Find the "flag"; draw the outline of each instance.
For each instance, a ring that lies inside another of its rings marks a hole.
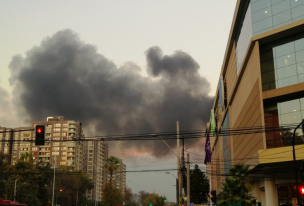
[[[210,143],[209,132],[207,132],[207,136],[205,146],[205,157],[204,164],[208,165],[206,164],[209,162],[211,162],[211,158]]]

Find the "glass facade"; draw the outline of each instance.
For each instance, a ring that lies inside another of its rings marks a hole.
[[[253,36],[272,30],[299,20],[304,19],[304,0],[247,0],[244,10],[245,11],[242,15],[240,23],[238,27],[236,38],[236,52],[237,70],[237,74],[238,74],[245,57],[247,49],[252,37]],[[278,64],[284,64],[285,59],[283,57],[280,59],[278,59]],[[279,82],[281,85],[288,84],[288,80]],[[290,62],[293,58],[295,59],[296,57],[291,56]],[[297,79],[294,77],[289,80]]]
[[[243,21],[238,31],[238,35],[236,49],[236,53],[237,71],[237,75],[239,72],[246,54],[247,49],[252,37],[252,32],[253,34],[252,28],[251,21],[252,23],[251,14],[251,9],[250,4],[249,4],[245,14],[244,13]]]
[[[293,125],[298,125],[304,118],[304,97],[299,99],[295,99],[282,102],[275,103],[271,105],[265,105],[264,108],[265,126],[271,126],[278,125],[282,126]],[[292,142],[293,130],[284,130],[280,131],[266,132],[266,142],[267,148],[273,148],[287,146],[291,146]],[[303,134],[301,129],[298,129],[296,133],[295,142],[297,144],[304,144]]]
[[[262,87],[263,91],[279,88],[285,87],[291,85],[304,82],[304,32],[299,34],[276,41],[266,45],[262,45],[260,48],[261,69],[262,83]]]
[[[304,0],[251,0],[252,25],[253,31],[253,36],[272,30],[299,20],[304,19]]]

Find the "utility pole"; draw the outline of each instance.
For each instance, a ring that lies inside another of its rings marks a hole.
[[[52,202],[52,206],[54,206],[54,197],[55,183],[55,174],[56,160],[56,151],[55,149],[54,163],[54,170],[53,183],[53,187]],[[53,143],[54,145],[54,142]],[[57,205],[57,202],[56,203]]]
[[[15,183],[14,192],[14,202],[16,202],[16,184],[18,180],[19,179],[15,179]]]
[[[190,197],[190,160],[189,153],[187,153],[187,205],[190,205],[191,204]]]
[[[297,202],[299,206],[300,204],[300,197],[299,192],[298,181],[297,170],[297,166],[295,152],[295,137],[296,131],[302,124],[302,131],[304,128],[303,129],[304,118],[301,123],[294,129],[293,136],[293,158],[295,170],[295,180],[296,184],[297,198]]]
[[[184,187],[183,182],[184,172],[185,164],[183,163],[185,163],[184,159],[185,161],[184,152],[184,139],[182,136],[182,156],[180,164],[181,171],[180,174],[181,172],[181,177],[180,181],[181,179],[180,186],[181,184],[180,192],[182,199],[183,202],[184,193],[183,192]]]
[[[95,206],[97,205],[97,166],[96,168],[95,164],[92,165],[95,167],[95,171],[96,171],[94,176],[95,178]]]
[[[78,206],[78,192],[77,190],[76,202],[76,206]]]
[[[177,199],[177,206],[180,206],[180,181],[181,183],[180,178],[180,149],[179,134],[179,121],[177,121],[177,177],[178,181],[176,182],[178,182],[177,187],[178,194]]]

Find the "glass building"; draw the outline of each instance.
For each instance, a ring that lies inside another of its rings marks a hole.
[[[304,0],[250,0],[252,1],[247,1],[238,31],[236,44],[237,43],[236,53],[237,57],[237,71],[238,73],[244,59],[247,48],[250,41],[252,37],[283,26],[300,20],[304,19]]]
[[[230,168],[237,164],[249,165],[252,173],[249,181],[252,186],[252,194],[258,205],[265,206],[293,206],[297,197],[297,193],[294,179],[295,173],[300,171],[300,166],[304,160],[304,138],[301,126],[297,131],[293,130],[304,120],[304,0],[237,0],[234,16],[222,67],[219,79],[218,87],[211,110],[213,115],[206,126],[210,131],[211,162],[207,165],[206,172],[210,181],[210,189],[215,190],[220,194]],[[295,139],[295,152],[297,167],[294,167],[293,156],[293,139]]]

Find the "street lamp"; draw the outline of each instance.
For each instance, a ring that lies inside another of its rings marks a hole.
[[[16,200],[15,201],[16,198],[16,184],[19,179],[15,179],[15,183],[14,192],[14,203]]]
[[[96,168],[95,164],[92,165],[95,167],[95,172],[96,170],[95,175],[95,206],[97,205],[97,166]]]
[[[57,193],[56,195],[56,206],[57,206]],[[58,190],[61,192],[62,192],[62,189]]]
[[[179,192],[178,188],[179,182],[175,175],[172,174],[173,173],[167,172],[164,174],[171,174],[173,176],[174,176],[174,177],[176,180],[176,198],[177,202],[176,202],[178,206],[179,200]]]

